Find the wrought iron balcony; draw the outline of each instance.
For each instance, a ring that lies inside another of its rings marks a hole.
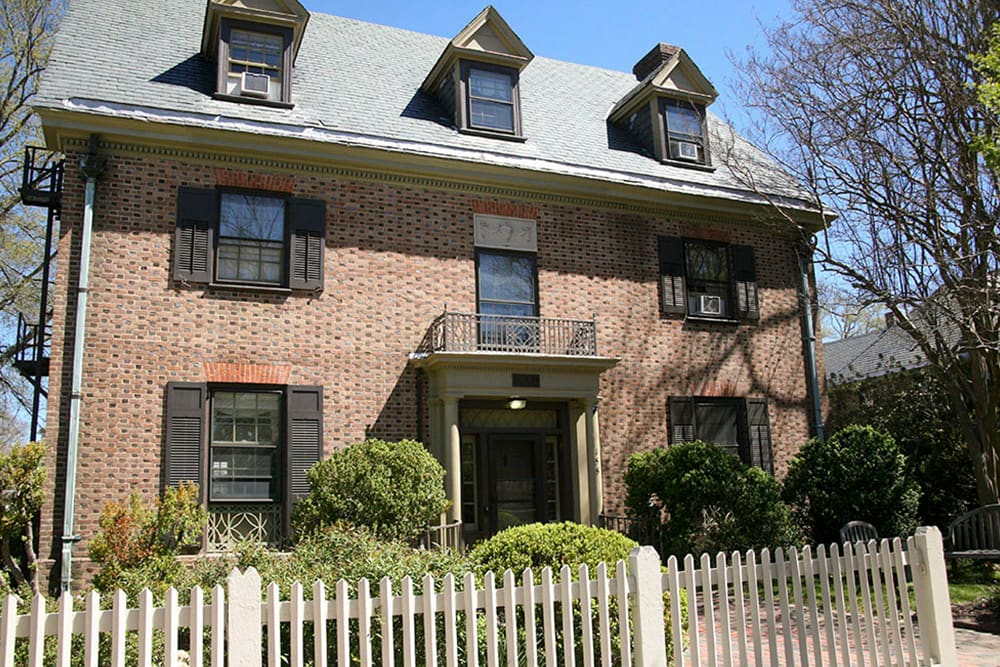
[[[544,355],[597,356],[596,331],[596,320],[579,320],[482,314],[456,313],[446,311],[435,319],[418,349],[418,353],[426,355],[436,352],[495,352]]]
[[[13,346],[13,364],[18,371],[27,378],[47,377],[49,373],[51,328],[51,323],[47,321],[40,324],[28,320],[24,315],[19,313],[17,324],[16,340]]]

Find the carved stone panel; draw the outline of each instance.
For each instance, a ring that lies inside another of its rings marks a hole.
[[[477,214],[475,218],[475,246],[480,247],[535,252],[537,251],[537,234],[535,221],[526,219],[500,216]]]

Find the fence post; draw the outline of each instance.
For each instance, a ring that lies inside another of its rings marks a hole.
[[[227,579],[227,601],[226,610],[228,667],[262,667],[262,637],[261,586],[260,576],[252,566],[241,574],[238,569],[233,569]]]
[[[632,599],[632,617],[634,637],[635,667],[666,667],[666,650],[661,565],[659,555],[650,545],[633,548],[629,556],[629,567],[634,577],[635,583]]]
[[[911,568],[916,600],[917,614],[921,643],[925,656],[931,663],[945,667],[957,667],[957,656],[942,539],[940,531],[936,526],[919,527],[912,539]]]

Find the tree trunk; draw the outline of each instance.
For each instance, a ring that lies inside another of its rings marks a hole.
[[[9,537],[4,537],[0,542],[0,557],[2,557],[4,564],[11,574],[14,580],[15,587],[19,588],[27,582],[23,572],[11,553]]]
[[[37,555],[34,548],[33,521],[29,520],[26,525],[26,534],[24,538],[24,542],[28,568],[31,573],[31,585],[33,593],[37,595],[40,591],[40,585],[39,581],[40,575],[38,570]]]

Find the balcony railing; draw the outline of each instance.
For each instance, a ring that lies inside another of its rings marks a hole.
[[[17,324],[16,341],[14,345],[13,364],[21,374],[28,378],[45,377],[49,375],[49,359],[50,355],[51,323],[46,321],[41,324],[29,321],[24,315],[19,313]]]
[[[446,312],[435,319],[417,351],[425,355],[435,352],[497,352],[579,356],[597,356],[596,322],[592,320],[580,320]]]
[[[64,169],[63,160],[55,157],[44,148],[29,146],[26,151],[22,175],[21,193],[22,201],[25,205],[58,207],[62,189]]]

